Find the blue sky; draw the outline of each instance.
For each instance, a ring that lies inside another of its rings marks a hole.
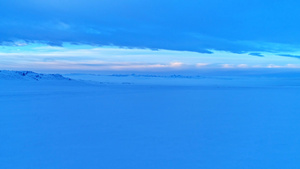
[[[300,68],[300,49],[300,24],[298,20],[300,13],[297,8],[300,3],[295,1],[247,0],[242,1],[238,0],[191,0],[187,1],[177,0],[64,0],[11,0],[9,1],[0,1],[2,8],[0,12],[0,32],[1,54],[0,67],[8,69],[42,68],[57,69],[116,69],[120,70],[127,69],[159,69],[180,68],[184,69],[197,68],[255,68],[259,67],[272,68]]]

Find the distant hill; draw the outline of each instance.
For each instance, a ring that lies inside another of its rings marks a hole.
[[[26,80],[31,81],[50,80],[72,80],[72,79],[65,77],[59,74],[43,74],[37,73],[30,71],[16,71],[0,70],[0,80]]]

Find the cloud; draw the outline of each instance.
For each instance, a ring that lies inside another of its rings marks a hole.
[[[277,54],[264,53],[265,57],[254,57],[249,55],[249,53],[240,54],[221,51],[212,51],[214,54],[208,54],[184,51],[162,50],[156,50],[133,48],[121,48],[109,46],[97,47],[86,45],[80,45],[64,44],[63,47],[51,46],[46,46],[42,44],[26,44],[28,45],[8,46],[0,46],[1,50],[0,54],[1,60],[0,64],[2,68],[13,69],[17,67],[27,69],[38,68],[46,70],[47,69],[57,69],[54,67],[67,69],[68,68],[73,69],[77,68],[91,70],[107,70],[114,69],[125,70],[148,69],[146,70],[155,69],[159,70],[168,69],[187,70],[229,68],[236,69],[246,68],[248,69],[255,68],[297,68],[300,64],[300,60],[295,57],[278,56]]]
[[[236,66],[239,68],[246,68],[250,67],[246,64],[240,64]]]
[[[169,69],[180,68],[182,65],[182,63],[172,63],[168,64],[135,64],[119,65],[107,65],[106,69],[115,70],[139,70],[156,69]]]
[[[263,57],[265,56],[260,53],[249,53],[249,55],[261,57]]]
[[[52,60],[54,61],[40,62],[42,61],[28,62],[22,65],[8,65],[10,64],[2,65],[0,63],[0,66],[5,68],[5,67],[9,68],[20,69],[32,68],[40,70],[44,70],[45,66],[48,70],[172,70],[181,68],[182,63],[180,63],[180,65],[172,63],[166,64],[162,64],[158,63],[154,64],[146,63],[124,62],[116,62],[94,61],[75,61],[77,62],[71,61],[56,61]]]
[[[283,66],[272,64],[270,64],[266,67],[269,68],[287,68],[289,66]]]
[[[289,68],[300,68],[300,66],[295,64],[287,64],[286,67]]]
[[[298,8],[300,2],[294,1],[281,1],[276,3],[270,0],[236,0],[226,1],[212,0],[208,1],[200,0],[179,1],[143,0],[117,0],[113,1],[107,0],[53,0],[49,1],[29,0],[13,0],[9,1],[1,1],[0,6],[5,7],[0,10],[0,44],[9,44],[21,40],[26,43],[45,43],[54,46],[62,46],[66,41],[73,44],[106,45],[112,45],[121,47],[178,50],[183,51],[193,51],[203,53],[210,53],[214,50],[222,50],[237,53],[245,53],[252,52],[253,56],[262,56],[258,53],[254,53],[251,51],[268,52],[283,52],[296,50],[300,42],[300,25],[297,21],[300,15]]]
[[[197,62],[196,67],[201,68],[209,65],[209,63],[198,63]]]
[[[300,59],[300,56],[298,55],[284,54],[280,54],[279,56],[289,57],[296,58]]]
[[[170,62],[170,67],[182,67],[183,65],[183,63],[181,62],[172,62],[171,64]]]
[[[222,64],[221,67],[224,68],[234,68],[234,65],[232,64]]]

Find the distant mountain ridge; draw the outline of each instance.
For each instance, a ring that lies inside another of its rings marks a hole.
[[[59,74],[43,74],[37,73],[30,71],[14,71],[4,70],[0,70],[0,80],[32,80],[36,81],[45,80],[72,80],[72,79],[65,77]]]

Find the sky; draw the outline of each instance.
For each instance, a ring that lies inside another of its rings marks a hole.
[[[37,69],[100,70],[161,69],[183,69],[216,68],[300,68],[300,23],[298,19],[300,15],[298,8],[300,2],[288,0],[284,1],[258,0],[191,0],[187,1],[179,0],[42,0],[12,0],[8,1],[0,0],[1,9],[0,14],[0,69]]]

